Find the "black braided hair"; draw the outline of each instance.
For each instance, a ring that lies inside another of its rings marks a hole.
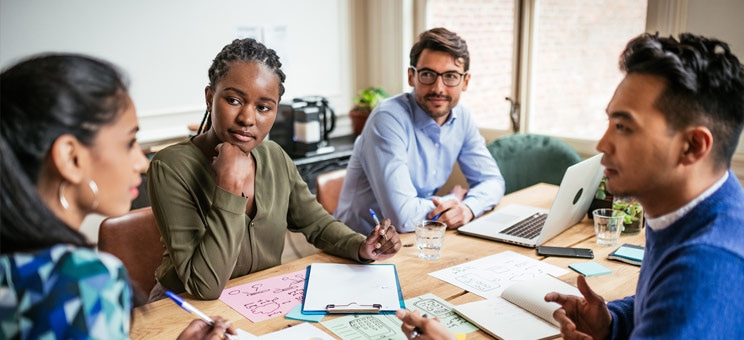
[[[279,57],[274,50],[251,38],[236,39],[226,46],[218,53],[208,71],[209,82],[209,86],[214,88],[219,81],[229,72],[231,63],[236,61],[245,62],[258,62],[272,69],[279,79],[279,98],[281,99],[285,91],[284,83],[286,76],[281,69],[282,64]],[[206,111],[197,135],[207,130],[211,127],[210,113]]]

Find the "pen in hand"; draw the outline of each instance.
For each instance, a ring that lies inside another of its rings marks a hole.
[[[421,329],[417,326],[413,328],[413,329],[410,336],[411,339],[416,338],[422,335],[423,334]],[[423,318],[427,318],[427,314],[423,314],[422,317]]]
[[[165,290],[166,295],[170,298],[183,309],[190,313],[197,315],[201,319],[210,325],[214,325],[214,321],[208,316],[189,303],[184,300],[178,295],[170,291]]]
[[[380,228],[382,228],[381,223],[378,217],[374,211],[374,210],[370,208],[369,211],[370,214],[376,224],[380,226]],[[381,229],[381,235],[383,239],[383,240],[387,240],[386,232],[387,230],[385,229]]]
[[[198,309],[189,303],[184,300],[178,295],[170,291],[166,290],[165,294],[183,309],[190,313],[197,315],[199,318],[211,326],[214,326],[214,320]],[[235,339],[235,337],[229,334],[224,335],[229,339]]]
[[[380,221],[373,209],[370,208],[369,211],[370,214],[376,224],[377,225],[381,225],[380,222]]]

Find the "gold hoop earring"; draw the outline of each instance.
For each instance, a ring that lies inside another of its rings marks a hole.
[[[94,197],[93,202],[91,205],[90,210],[94,210],[98,207],[99,201],[99,191],[96,182],[91,179],[90,181],[89,179],[88,185],[92,192]]]
[[[69,203],[65,197],[64,198],[63,189],[66,184],[66,180],[62,180],[58,188],[58,198],[60,203],[64,210],[68,210],[69,208]]]
[[[88,186],[93,194],[93,201],[91,205],[90,210],[95,210],[99,203],[99,192],[97,184],[93,180],[89,180]],[[62,180],[58,189],[58,195],[59,201],[62,207],[67,211],[70,207],[69,203],[63,193],[63,189],[66,185],[66,181]]]

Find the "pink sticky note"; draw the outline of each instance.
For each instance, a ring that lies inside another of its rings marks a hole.
[[[242,315],[253,322],[259,322],[274,317],[284,315],[294,307],[302,302],[304,287],[305,276],[306,270],[299,271],[237,286],[225,289],[222,293],[219,299]]]

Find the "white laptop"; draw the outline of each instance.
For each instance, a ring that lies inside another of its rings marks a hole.
[[[587,212],[603,174],[603,167],[601,163],[602,153],[594,156],[567,168],[550,210],[530,206],[511,204],[487,214],[459,228],[460,233],[533,248],[551,239],[580,221]]]

